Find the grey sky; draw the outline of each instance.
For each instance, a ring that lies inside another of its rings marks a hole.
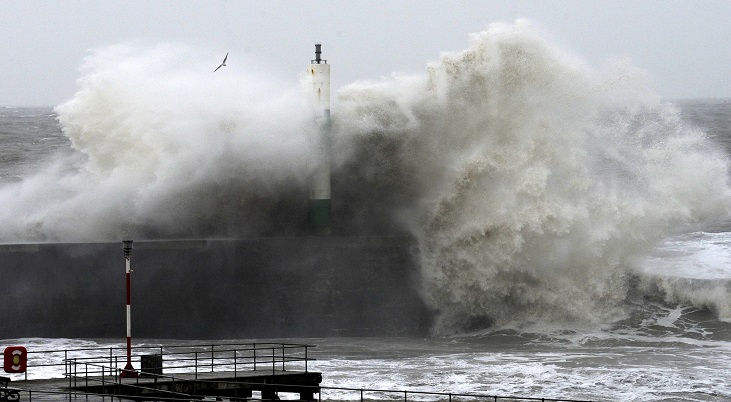
[[[518,1],[514,0],[464,1],[393,0],[389,1],[156,1],[142,0],[110,1],[67,1],[1,0],[0,10],[0,105],[56,105],[72,97],[77,88],[78,68],[90,49],[131,41],[145,45],[168,43],[186,44],[211,53],[211,69],[216,67],[225,53],[230,51],[229,64],[245,60],[271,69],[276,76],[295,81],[311,59],[315,42],[323,42],[323,55],[333,66],[333,89],[357,80],[377,79],[395,72],[417,73],[424,72],[426,63],[438,59],[440,52],[463,50],[467,45],[469,34],[480,31],[493,22],[512,22],[518,18],[527,18],[545,31],[550,40],[597,69],[613,59],[629,58],[633,64],[647,71],[654,89],[662,96],[670,98],[731,97],[731,0],[679,1],[675,0],[653,1]]]

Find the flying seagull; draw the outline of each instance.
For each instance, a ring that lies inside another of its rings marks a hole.
[[[224,66],[226,66],[226,62],[228,55],[228,51],[226,55],[223,60],[223,62],[213,71],[215,72],[219,69]]]

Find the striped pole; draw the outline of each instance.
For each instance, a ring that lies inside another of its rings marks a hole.
[[[126,271],[126,326],[127,360],[126,365],[121,373],[121,378],[136,378],[138,374],[132,365],[131,358],[131,268],[130,270],[131,260],[132,240],[125,240],[123,243]]]

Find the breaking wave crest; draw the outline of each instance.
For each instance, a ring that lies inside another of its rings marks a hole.
[[[407,191],[412,202],[401,206],[402,217],[419,239],[425,298],[439,313],[437,333],[488,325],[596,325],[623,317],[623,305],[637,260],[668,234],[729,213],[728,162],[701,131],[685,125],[672,105],[663,102],[646,86],[642,72],[623,61],[601,76],[546,42],[529,23],[519,21],[514,25],[497,24],[474,36],[464,52],[442,55],[439,61],[429,65],[425,77],[397,77],[377,84],[354,84],[341,90],[339,117],[341,136],[362,137],[381,136],[398,145],[399,170],[410,176]]]

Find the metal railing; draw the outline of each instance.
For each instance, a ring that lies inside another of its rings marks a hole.
[[[247,344],[163,346],[139,348],[155,354],[142,355],[133,379],[123,380],[123,368],[126,364],[126,355],[115,354],[113,350],[104,356],[89,356],[85,349],[85,356],[66,358],[64,374],[68,379],[68,388],[78,390],[94,390],[95,386],[114,387],[124,384],[126,388],[132,387],[135,393],[154,393],[156,397],[162,394],[167,398],[186,398],[190,401],[190,395],[179,392],[162,390],[156,387],[158,382],[171,382],[174,390],[176,381],[192,383],[193,391],[203,383],[225,383],[225,381],[210,381],[199,379],[199,374],[208,373],[225,373],[235,378],[244,371],[251,372],[260,372],[264,375],[276,375],[283,372],[307,373],[310,359],[308,351],[313,345],[280,343],[253,343]],[[144,365],[142,356],[160,357],[152,360],[156,365]],[[177,373],[178,375],[163,374],[163,369],[168,373]],[[241,384],[241,381],[233,381],[228,384]],[[150,377],[152,381],[142,380]]]
[[[128,399],[130,396],[111,394],[100,394],[84,392],[52,391],[46,390],[28,390],[23,393],[22,402],[40,402],[65,400],[77,402],[82,401],[104,401],[108,400],[113,402]],[[434,397],[429,401],[452,402],[464,402],[468,401],[485,402],[506,402],[510,401],[519,402],[591,402],[587,401],[568,399],[536,398],[527,398],[500,396],[484,396],[473,394],[453,394],[432,393],[423,396],[428,397]],[[167,397],[163,396],[156,396],[153,400],[161,402],[191,402],[192,395],[178,396],[171,396]],[[386,398],[388,399],[372,397],[367,399],[360,399],[360,402],[366,402],[383,400],[396,401],[404,399]],[[325,400],[334,401],[355,402],[359,399],[318,399],[319,402]],[[246,401],[264,401],[266,399],[247,397]],[[420,401],[420,399],[416,399],[413,401]],[[358,391],[357,388],[352,391]],[[395,394],[399,391],[393,391]],[[328,387],[321,387],[324,389]]]
[[[141,368],[143,356],[162,356],[163,365],[159,367],[147,367],[150,372],[154,369],[163,369],[168,372],[208,372],[221,371],[258,370],[285,371],[290,370],[309,371],[308,362],[315,360],[309,357],[309,349],[315,345],[288,343],[273,343],[264,342],[258,343],[206,344],[161,346],[143,346],[133,347],[132,363],[137,369]],[[28,367],[21,379],[28,380],[29,376],[43,372],[42,378],[66,378],[70,372],[69,365],[87,362],[106,367],[106,374],[99,371],[93,375],[116,375],[126,362],[126,346],[100,348],[83,348],[60,350],[40,350],[28,351]]]
[[[312,388],[313,394],[318,393],[318,402],[325,400],[338,401],[391,401],[416,402],[424,400],[446,402],[465,402],[469,401],[484,402],[524,401],[559,402],[590,402],[586,400],[570,399],[563,398],[527,397],[474,393],[452,393],[446,392],[381,389],[298,385],[299,388]],[[94,377],[89,374],[103,372],[109,368],[90,363],[81,363],[85,366],[83,378],[87,382],[83,384],[74,383],[75,388],[87,387],[97,385],[118,384],[120,380],[118,376],[110,377]],[[196,395],[195,386],[191,395],[172,391],[162,391],[149,384],[140,383],[139,378],[131,383],[141,391],[154,391],[168,396],[155,395],[154,400],[188,401]],[[260,383],[252,383],[238,380],[234,381],[200,380],[200,382],[210,383],[244,385],[257,385]],[[155,375],[155,381],[158,379],[170,381],[175,385],[175,381],[189,381],[188,378],[166,375]],[[287,389],[292,384],[285,384],[271,383],[272,388]],[[247,400],[264,400],[259,398],[253,398],[249,396]],[[115,395],[124,398],[130,398],[130,395]],[[331,398],[326,394],[340,394]],[[97,366],[90,371],[88,366]],[[343,395],[345,391],[348,395]],[[237,400],[236,396],[232,400]]]
[[[482,402],[505,402],[509,401],[526,402],[591,402],[586,400],[505,396],[474,394],[426,392],[364,389],[329,387],[319,387],[324,391],[329,390],[340,390],[353,391],[357,394],[363,392],[363,396],[352,398],[342,398],[333,399],[323,396],[324,392],[318,397],[318,402],[329,401],[365,402],[386,400],[391,401],[422,401],[421,397],[427,397],[430,401],[451,402],[465,402],[469,401]],[[129,395],[91,393],[74,391],[30,390],[23,390],[23,402],[41,402],[50,400],[57,401],[62,398],[71,401],[86,401],[103,400],[107,398],[111,401],[128,399]],[[189,402],[193,396],[187,394],[183,395],[176,395],[172,394],[168,396],[155,396],[153,400],[163,402],[167,401],[174,402]],[[383,394],[390,393],[393,397],[374,395],[368,396],[372,392]],[[246,401],[264,401],[264,399],[258,398],[246,397]],[[227,399],[236,400],[238,398],[229,398]]]
[[[194,386],[192,395],[187,393],[166,390],[155,387],[158,381],[169,380],[172,384],[174,390],[176,380],[179,382],[189,381],[189,379],[168,375],[144,372],[140,370],[139,375],[129,380],[124,386],[135,388],[135,395],[116,393],[99,393],[89,392],[96,386],[106,386],[110,385],[117,386],[122,384],[122,377],[118,375],[108,376],[103,374],[110,371],[112,368],[94,363],[86,362],[81,363],[75,362],[70,362],[70,367],[74,371],[69,373],[69,383],[68,389],[77,392],[83,390],[83,394],[88,394],[99,395],[105,397],[109,396],[129,399],[135,396],[139,396],[143,391],[149,391],[155,394],[152,399],[157,400],[181,400],[190,401],[191,397],[196,397],[195,386],[199,381],[193,382]],[[151,383],[140,382],[140,378],[143,378],[147,376],[151,377],[154,381]],[[226,383],[222,381],[204,381],[211,383]],[[78,370],[79,366],[83,366],[83,370]],[[79,382],[83,380],[83,385]],[[99,373],[103,375],[94,375]]]
[[[308,350],[315,345],[287,343],[238,343],[234,344],[211,344],[135,347],[133,355],[135,366],[142,375],[149,374],[154,380],[187,381],[191,379],[172,374],[186,374],[201,382],[224,382],[199,379],[199,373],[224,372],[236,374],[240,371],[261,371],[274,374],[279,371],[308,371],[308,362],[314,360],[308,357]],[[57,376],[43,378],[69,378],[69,388],[121,382],[120,373],[126,362],[126,347],[84,348],[61,350],[29,351],[28,370],[24,375],[27,380],[29,371],[51,367],[62,367]],[[455,393],[319,386],[312,387],[314,393],[318,393],[318,401],[326,400],[357,401],[363,402],[381,400],[410,402],[427,400],[445,402],[490,401],[496,402],[513,401],[587,402],[583,400],[556,398],[526,397],[469,393]],[[28,389],[24,391],[29,398],[43,401],[42,395],[71,395],[94,397],[95,393],[61,392]],[[141,367],[141,356],[162,355],[162,366]],[[162,401],[190,401],[190,395],[170,392],[168,396],[156,396],[155,399]],[[101,398],[125,398],[129,395],[97,394]],[[288,384],[272,383],[273,388],[287,389]],[[43,359],[32,359],[33,354],[42,355]],[[147,387],[137,381],[134,386]],[[250,384],[237,380],[235,384]],[[161,368],[168,374],[160,374]],[[301,384],[299,388],[309,388]],[[248,396],[249,400],[257,400]],[[46,362],[36,363],[41,360]]]
[[[401,401],[405,402],[414,401],[433,400],[448,402],[469,401],[492,402],[511,401],[531,401],[554,402],[591,402],[587,400],[568,399],[560,398],[532,397],[527,397],[487,394],[475,393],[454,393],[426,391],[392,390],[379,389],[332,387],[320,386],[321,391],[318,401],[327,400],[360,401],[360,402],[373,401]],[[356,397],[345,397],[341,396],[337,399],[329,399],[322,394],[330,393],[326,391],[348,391]]]

